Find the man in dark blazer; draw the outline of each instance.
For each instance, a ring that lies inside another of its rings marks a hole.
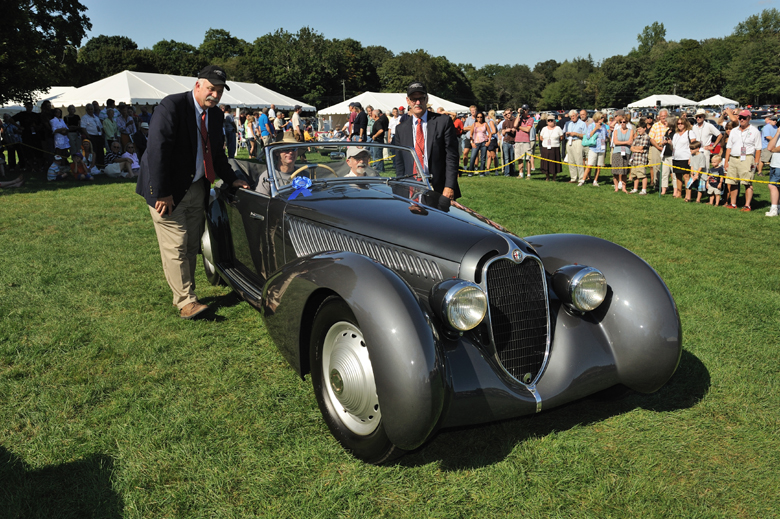
[[[419,82],[414,82],[408,87],[407,102],[411,106],[409,116],[396,127],[392,143],[414,149],[425,170],[430,176],[430,183],[435,191],[452,200],[461,197],[458,182],[458,142],[455,128],[449,116],[427,111],[428,94],[425,86]],[[400,160],[395,160],[396,176],[401,177],[414,174],[414,163],[410,154],[405,153]],[[425,146],[416,146],[418,128],[422,128],[423,135],[420,141]]]
[[[157,236],[165,275],[173,294],[173,305],[180,309],[180,316],[185,319],[191,319],[208,308],[196,300],[194,279],[200,240],[203,230],[205,205],[215,174],[229,186],[249,188],[247,183],[237,178],[230,166],[223,151],[223,113],[217,106],[226,86],[226,73],[218,66],[208,66],[199,73],[197,83],[192,91],[166,96],[155,110],[149,129],[147,149],[143,156],[136,191],[147,201]]]

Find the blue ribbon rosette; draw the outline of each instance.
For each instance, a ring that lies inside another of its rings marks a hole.
[[[292,185],[296,190],[288,197],[288,201],[293,200],[298,197],[299,193],[306,197],[311,196],[311,191],[308,189],[312,186],[312,182],[310,178],[305,176],[298,176],[293,180]]]

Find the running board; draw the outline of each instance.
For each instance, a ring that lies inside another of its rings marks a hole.
[[[251,281],[239,270],[233,267],[219,268],[227,278],[228,283],[233,287],[233,289],[240,293],[242,297],[255,307],[260,309],[262,305],[262,292],[257,290]]]

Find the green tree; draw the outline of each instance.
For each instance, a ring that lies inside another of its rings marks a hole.
[[[85,14],[86,7],[76,0],[17,0],[13,2],[3,2],[3,29],[0,34],[0,104],[13,100],[20,101],[31,99],[35,91],[46,91],[54,84],[67,81],[66,71],[70,69],[75,61],[75,51],[92,25]]]
[[[394,53],[382,46],[369,46],[364,48],[365,53],[374,69],[378,70],[386,60],[394,57]]]
[[[538,107],[540,110],[565,109],[580,107],[582,95],[582,86],[574,79],[565,78],[554,82],[547,85],[542,92]]]
[[[205,34],[204,39],[198,49],[208,63],[212,63],[218,60],[225,60],[245,55],[249,50],[249,46],[247,42],[242,39],[234,37],[227,30],[210,28]]]
[[[648,54],[657,44],[665,42],[666,31],[663,23],[656,22],[651,25],[645,26],[642,32],[636,37],[639,44],[637,51],[641,54]]]
[[[734,35],[754,38],[765,36],[777,36],[780,32],[780,11],[774,8],[764,10],[758,15],[749,16],[745,21],[739,23],[734,30]]]
[[[460,67],[450,62],[444,57],[434,57],[423,50],[418,50],[411,52],[403,52],[385,61],[378,71],[383,92],[406,92],[408,85],[414,81],[420,81],[424,83],[429,93],[463,104],[470,104],[474,99],[474,95],[466,76]]]
[[[89,40],[78,52],[79,85],[93,82],[116,74],[126,70],[140,72],[158,72],[156,63],[157,59],[153,51],[148,49],[138,49],[135,41],[123,36],[109,36],[101,35]]]
[[[160,73],[187,76],[196,76],[200,70],[210,62],[192,45],[172,40],[161,40],[154,45],[152,49],[156,68]]]
[[[754,104],[773,103],[780,99],[780,83],[778,79],[780,75],[780,41],[776,38],[763,38],[747,42],[739,46],[735,55],[726,72],[727,81],[724,95],[739,101],[743,104]]]

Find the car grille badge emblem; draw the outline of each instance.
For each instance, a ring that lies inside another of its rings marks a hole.
[[[522,251],[518,249],[514,249],[512,252],[512,258],[516,263],[520,263],[524,260],[524,255]]]

